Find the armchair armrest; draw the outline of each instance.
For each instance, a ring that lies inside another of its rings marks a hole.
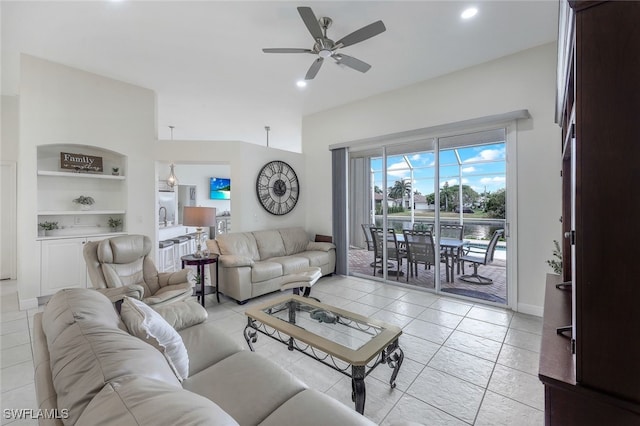
[[[307,250],[310,251],[323,251],[327,252],[331,250],[331,249],[335,249],[336,247],[333,243],[323,242],[319,242],[311,241],[307,246]]]
[[[164,287],[168,285],[173,285],[188,282],[195,284],[190,278],[191,269],[184,269],[174,272],[166,272],[158,273],[158,282],[161,287]]]
[[[230,268],[232,267],[253,266],[255,262],[250,258],[245,256],[235,255],[220,255],[218,260],[221,266],[224,267]]]
[[[107,296],[113,304],[114,303],[122,299],[126,296],[141,300],[143,299],[144,289],[141,285],[135,284],[130,285],[112,288],[100,288],[95,290]]]

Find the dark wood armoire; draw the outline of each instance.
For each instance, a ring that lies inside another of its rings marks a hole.
[[[544,323],[539,375],[545,387],[545,417],[547,425],[640,425],[640,1],[560,1],[558,60],[557,122],[563,128],[562,151],[563,225],[563,277],[548,275],[544,311]]]

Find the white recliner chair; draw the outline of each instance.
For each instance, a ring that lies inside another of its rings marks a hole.
[[[125,235],[87,243],[83,249],[83,254],[87,265],[90,278],[95,289],[103,293],[114,302],[121,299],[126,295],[143,301],[148,305],[156,307],[187,299],[192,295],[193,281],[190,277],[190,271],[185,269],[175,272],[159,273],[152,259],[148,256],[152,247],[151,240],[143,235]]]

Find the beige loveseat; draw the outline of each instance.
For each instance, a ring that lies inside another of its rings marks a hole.
[[[258,296],[278,290],[288,276],[308,267],[319,267],[322,275],[332,274],[335,269],[335,247],[332,243],[311,241],[305,230],[299,227],[218,235],[215,240],[208,240],[207,245],[211,252],[219,254],[219,291],[241,303]],[[215,270],[211,270],[211,277],[215,277]],[[215,286],[215,278],[211,283]]]
[[[114,306],[106,296],[94,290],[84,289],[61,290],[51,298],[43,313],[34,316],[34,346],[35,384],[42,425],[58,425],[65,424],[114,426],[143,425],[253,425],[276,426],[291,424],[302,425],[374,425],[370,421],[345,405],[320,392],[311,389],[287,371],[258,354],[245,350],[235,341],[216,329],[213,322],[201,322],[178,331],[188,354],[188,377],[181,382],[160,350],[130,333]],[[164,307],[170,309],[184,302]],[[46,419],[52,415],[60,418]]]

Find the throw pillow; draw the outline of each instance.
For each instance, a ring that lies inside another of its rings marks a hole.
[[[163,317],[143,302],[133,298],[125,297],[121,307],[121,317],[131,334],[147,342],[164,354],[179,380],[182,381],[188,377],[189,369],[189,360],[187,351],[181,337],[174,328],[170,326]]]

